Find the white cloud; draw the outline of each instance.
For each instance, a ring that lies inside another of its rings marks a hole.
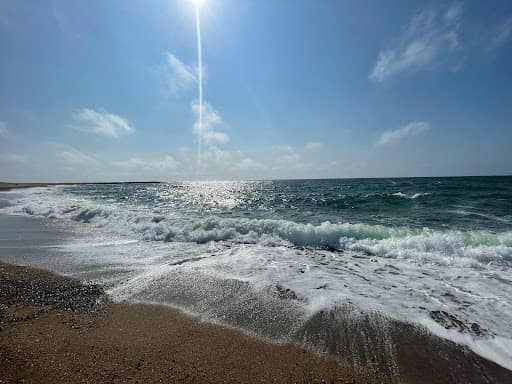
[[[203,164],[207,167],[209,166],[216,167],[222,166],[223,167],[231,166],[234,161],[233,153],[219,148],[215,146],[210,146],[204,150],[201,154],[201,159]]]
[[[0,121],[0,137],[4,137],[7,136],[8,133],[7,124],[6,122]]]
[[[318,150],[323,148],[324,147],[323,143],[319,142],[308,142],[306,145],[306,149],[311,150]]]
[[[246,171],[261,170],[265,168],[263,164],[250,158],[243,158],[243,159],[237,162],[233,165],[233,169],[239,171]]]
[[[220,113],[216,110],[208,103],[204,102],[201,108],[198,102],[193,102],[191,107],[195,120],[193,127],[193,132],[203,140],[207,144],[226,144],[230,139],[229,135],[217,129],[225,125]],[[167,62],[169,69],[169,88],[173,94],[181,90],[186,90],[197,84],[198,80],[198,69],[187,65],[178,59],[174,54],[167,53]],[[202,124],[200,124],[200,113],[202,118]]]
[[[512,17],[509,17],[495,32],[487,47],[487,50],[494,50],[504,45],[509,42],[512,38]]]
[[[295,150],[294,148],[288,145],[285,145],[281,146],[275,146],[274,148],[279,154],[279,158],[284,159],[288,161],[294,161],[298,160],[300,156],[299,155]]]
[[[48,141],[47,143],[58,158],[62,161],[62,165],[66,168],[72,169],[72,166],[80,165],[81,166],[95,166],[99,165],[99,161],[95,158],[82,152],[74,147],[68,144],[58,142]]]
[[[28,160],[27,156],[21,155],[20,154],[4,152],[5,153],[0,153],[0,160],[1,162],[12,163],[24,163]]]
[[[62,158],[66,163],[76,165],[99,165],[98,161],[94,158],[79,151],[73,148],[69,147],[69,149],[63,151],[58,154],[60,158]]]
[[[460,30],[462,19],[462,6],[458,3],[454,3],[449,8],[433,9],[426,9],[414,16],[404,29],[395,46],[380,52],[376,63],[368,78],[377,81],[382,81],[402,73],[408,73],[428,69],[435,65],[438,59],[446,58],[448,54],[454,52],[459,45]]]
[[[297,167],[301,165],[300,160],[300,156],[293,147],[289,146],[275,146],[274,150],[277,156],[272,163],[272,169],[276,170],[292,168],[293,167]]]
[[[84,24],[81,17],[83,11],[76,5],[71,4],[69,1],[57,0],[53,0],[51,3],[51,11],[53,19],[63,38],[71,40],[84,39],[86,35],[84,28]]]
[[[196,119],[193,128],[194,133],[202,138],[207,143],[226,144],[230,139],[228,134],[216,130],[217,127],[224,126],[224,123],[218,111],[215,110],[212,106],[204,102],[201,109],[198,103],[192,103],[192,111]],[[199,116],[202,109],[202,124],[201,126]]]
[[[207,148],[205,152],[202,155],[202,163],[206,169],[212,172],[219,171],[219,170],[239,173],[237,172],[258,171],[266,168],[263,164],[247,156],[242,151],[226,151],[214,146],[212,146]]]
[[[180,164],[171,155],[167,155],[159,159],[142,159],[134,158],[122,161],[113,161],[112,164],[113,166],[126,169],[141,170],[151,171],[174,170],[178,168]]]
[[[425,122],[412,122],[404,126],[395,130],[385,131],[378,140],[376,144],[379,145],[388,145],[396,143],[400,141],[409,136],[416,135],[427,131],[430,129],[430,125]]]
[[[116,138],[124,134],[128,134],[134,132],[134,128],[130,126],[126,119],[118,115],[107,112],[103,110],[96,111],[88,108],[85,108],[73,114],[73,118],[75,123],[72,127],[78,130]]]
[[[171,93],[176,93],[181,90],[185,90],[189,89],[195,85],[198,80],[198,70],[192,67],[185,64],[181,61],[174,55],[171,53],[167,53],[168,77],[168,83]]]
[[[241,151],[231,151],[222,149],[214,145],[210,145],[203,150],[201,154],[201,173],[213,177],[231,177],[245,172],[265,170],[265,165],[259,161],[248,156]],[[179,158],[182,165],[180,168],[181,173],[187,177],[196,172],[196,168],[197,154],[195,149],[189,148],[181,148]],[[247,177],[251,174],[246,173]]]

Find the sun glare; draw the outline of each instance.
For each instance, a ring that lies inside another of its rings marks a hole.
[[[200,7],[201,6],[207,1],[205,0],[191,0],[195,5]]]

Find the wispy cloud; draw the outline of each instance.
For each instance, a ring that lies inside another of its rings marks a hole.
[[[233,169],[237,171],[250,171],[261,170],[265,168],[263,164],[250,158],[242,158],[241,160],[237,162],[233,165]]]
[[[11,163],[24,163],[28,161],[28,157],[27,156],[14,153],[4,152],[5,153],[0,153],[0,162]]]
[[[84,29],[83,18],[82,20],[83,14],[82,9],[79,9],[80,5],[73,5],[65,1],[51,1],[51,12],[54,21],[61,34],[64,39],[75,40],[82,39],[86,37]]]
[[[185,64],[180,60],[172,53],[167,53],[168,81],[169,90],[173,93],[177,93],[178,91],[190,89],[192,87],[197,84],[198,78],[198,70],[195,68]]]
[[[0,121],[0,137],[4,137],[7,136],[8,133],[7,124],[6,122]]]
[[[118,115],[102,110],[95,110],[84,108],[73,114],[74,123],[72,127],[78,130],[116,138],[124,134],[128,134],[134,132],[134,128],[130,126],[129,122],[124,118]]]
[[[97,165],[100,163],[96,159],[80,151],[70,147],[66,150],[63,151],[58,154],[61,159],[65,161],[69,165]]]
[[[217,172],[221,170],[224,172],[233,172],[237,174],[241,172],[255,171],[259,171],[265,168],[264,164],[256,160],[249,157],[241,151],[228,151],[212,145],[207,148],[202,154],[202,161],[207,172]]]
[[[112,165],[116,167],[127,169],[148,170],[152,171],[171,170],[175,170],[180,166],[179,162],[169,155],[166,155],[161,158],[157,159],[146,159],[132,158],[127,160],[121,161],[113,161]]]
[[[67,168],[72,169],[73,166],[97,166],[101,163],[93,156],[84,153],[71,145],[65,143],[50,141],[45,142],[45,144],[48,145],[52,153],[55,153],[61,165]]]
[[[299,155],[293,147],[288,145],[284,145],[280,146],[275,146],[274,148],[278,153],[279,154],[279,158],[290,162],[298,160],[300,156]]]
[[[227,143],[230,139],[229,135],[223,132],[218,131],[217,128],[225,125],[219,112],[214,109],[209,103],[203,103],[202,108],[202,125],[200,125],[199,117],[201,109],[200,105],[196,101],[192,105],[192,111],[195,117],[195,122],[193,128],[194,133],[199,136],[207,143],[212,143],[223,144]]]
[[[417,135],[424,132],[428,131],[430,129],[430,125],[425,122],[412,122],[404,126],[395,130],[390,130],[383,133],[379,139],[376,144],[379,145],[388,145],[397,143],[409,136]]]
[[[404,73],[410,73],[428,69],[434,66],[436,62],[457,49],[459,45],[460,30],[462,22],[462,7],[460,3],[454,3],[447,8],[428,8],[415,15],[404,29],[396,44],[392,47],[384,50],[379,53],[377,61],[369,76],[370,79],[381,82],[394,76]]]
[[[309,142],[307,143],[306,144],[306,149],[311,150],[318,150],[323,148],[324,147],[323,143],[319,142]]]
[[[274,170],[279,170],[295,168],[299,168],[304,165],[301,161],[301,157],[297,151],[292,147],[288,145],[281,146],[276,146],[273,148],[276,155],[272,162],[271,167]]]
[[[238,150],[231,151],[220,148],[213,144],[208,146],[202,151],[201,156],[203,166],[201,171],[206,175],[214,177],[225,177],[229,178],[235,175],[243,174],[247,176],[251,175],[250,171],[260,171],[266,169],[265,164],[257,160]],[[179,166],[178,170],[184,177],[188,177],[196,171],[195,164],[197,154],[195,148],[185,147],[179,149],[178,158]]]
[[[487,47],[488,52],[489,51],[497,49],[503,46],[512,40],[512,17],[510,17],[496,29]]]

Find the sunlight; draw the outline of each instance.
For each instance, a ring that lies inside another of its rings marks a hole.
[[[198,69],[198,103],[199,107],[198,126],[198,134],[197,157],[196,177],[199,178],[201,167],[201,149],[202,141],[203,119],[203,79],[202,56],[201,26],[200,19],[200,7],[204,2],[204,0],[194,0],[195,4],[196,28],[197,47]]]
[[[202,6],[206,1],[207,0],[191,0],[191,2],[195,4],[198,7]]]
[[[0,239],[0,383],[29,382],[227,382],[257,384],[287,382],[444,383],[512,383],[512,43],[512,1],[405,0],[172,0],[138,1],[0,0]]]

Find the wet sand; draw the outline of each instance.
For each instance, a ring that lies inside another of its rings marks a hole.
[[[324,382],[433,383],[512,383],[512,372],[474,353],[465,347],[432,335],[424,328],[387,319],[377,313],[358,313],[356,307],[344,305],[319,312],[306,321],[290,338],[298,344],[308,346],[308,351],[296,345],[278,345],[248,336],[240,331],[206,324],[169,307],[110,303],[100,286],[88,285],[41,270],[0,263],[0,382],[142,382],[281,382]],[[0,255],[0,260],[58,270],[52,263],[52,245],[59,244],[68,235],[53,228],[48,232],[40,219],[13,216],[0,217],[1,246],[7,254]],[[451,315],[433,311],[434,320],[445,327],[479,335],[487,331],[475,324],[467,327]],[[250,287],[238,282],[222,285],[217,296],[227,296],[245,288],[250,294]],[[279,322],[262,309],[256,319],[271,328]],[[294,292],[284,290],[279,292],[280,300],[294,300]],[[234,307],[241,324],[251,315]],[[312,353],[311,348],[326,351],[337,360]]]
[[[470,352],[451,342],[432,337],[413,326],[400,323],[390,325],[388,330],[379,330],[365,323],[375,323],[376,319],[363,319],[356,325],[348,321],[350,308],[338,308],[338,316],[331,311],[321,312],[306,324],[300,339],[309,344],[317,335],[327,336],[332,343],[326,347],[332,357],[315,353],[298,345],[286,344],[280,345],[249,336],[237,330],[204,323],[175,309],[153,305],[111,303],[100,286],[86,284],[39,269],[0,263],[0,383],[154,383],[161,382],[210,383],[240,382],[247,383],[505,383],[511,382],[511,372]],[[394,344],[397,360],[396,375],[390,375],[387,367],[379,367],[383,350]],[[361,350],[359,364],[341,365],[354,351],[354,342]],[[391,336],[389,340],[382,338],[383,333]]]
[[[112,304],[100,288],[37,269],[0,263],[0,382],[149,382],[318,382],[421,383],[512,383],[512,372],[475,354],[465,347],[431,335],[423,328],[386,319],[375,313],[353,316],[354,308],[347,306],[318,312],[291,338],[298,343],[308,345],[308,350],[296,345],[276,345],[247,335],[237,330],[206,324],[169,307],[146,305]],[[0,220],[0,231],[5,238],[3,244],[10,250],[8,255],[0,255],[3,260],[46,267],[45,247],[66,236],[53,230],[47,234],[37,220],[18,217]],[[436,321],[450,329],[459,324],[450,314],[434,313]],[[477,335],[486,331],[474,325],[460,329],[465,332],[472,331]],[[337,359],[311,353],[313,348],[319,348]],[[283,299],[293,299],[293,292],[283,292]],[[21,229],[25,232],[22,238],[14,235]],[[21,184],[13,187],[31,187],[35,184]],[[273,321],[262,317],[260,321]],[[242,289],[238,284],[232,289]],[[10,186],[4,183],[0,188]]]
[[[81,284],[74,280],[37,269],[0,263],[0,383],[123,383],[127,382],[152,383],[164,382],[207,383],[241,382],[248,383],[322,382],[331,383],[372,383],[381,381],[340,365],[333,359],[320,356],[295,345],[276,345],[246,335],[236,330],[203,323],[176,310],[161,306],[117,304],[110,303],[99,286]]]

